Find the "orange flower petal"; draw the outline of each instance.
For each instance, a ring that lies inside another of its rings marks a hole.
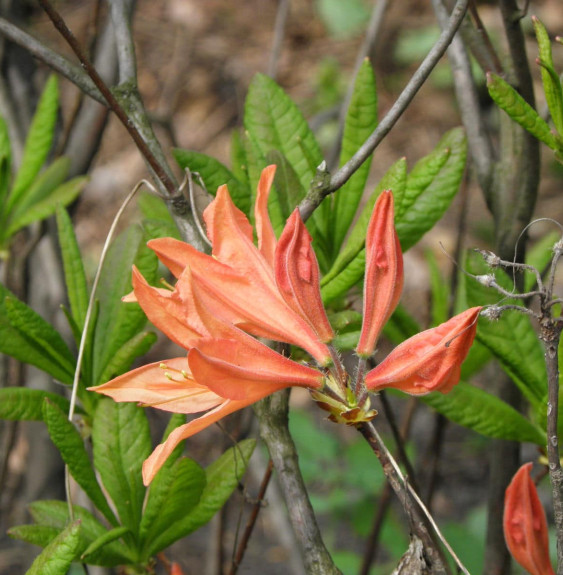
[[[258,248],[272,269],[274,265],[274,256],[277,240],[269,217],[268,208],[268,200],[271,187],[273,183],[276,170],[276,165],[270,165],[263,170],[259,181],[255,205],[255,225],[257,234]]]
[[[393,195],[386,189],[379,197],[375,205],[368,228],[366,239],[366,267],[364,287],[364,316],[362,330],[356,352],[363,357],[370,357],[373,353],[381,331],[393,312],[399,301],[404,281],[402,253],[394,225]]]
[[[252,401],[240,401],[224,400],[221,404],[211,411],[200,417],[184,425],[180,426],[172,431],[164,442],[156,447],[152,454],[144,461],[142,471],[144,484],[149,485],[151,481],[180,441],[184,440],[201,431],[229,414],[241,409],[254,402]]]
[[[192,373],[198,383],[203,384],[222,397],[236,400],[251,399],[255,401],[279,390],[292,386],[298,386],[310,388],[321,388],[324,376],[318,371],[284,357],[247,335],[245,339],[239,340],[210,339],[200,341],[197,347],[189,352],[188,361]]]
[[[155,252],[159,259],[171,272],[177,279],[181,274],[187,265],[194,252],[199,253],[193,246],[174,238],[167,237],[154,239],[147,242],[147,246]]]
[[[155,288],[149,285],[138,270],[134,267],[132,276],[135,298],[153,325],[161,331],[170,339],[182,347],[188,349],[196,339],[209,335],[198,317],[192,302],[185,292],[164,290]]]
[[[434,391],[448,392],[459,380],[461,365],[467,355],[476,333],[476,321],[481,308],[475,306],[435,328],[424,331],[410,338],[394,349],[384,361],[367,374],[365,382],[368,389],[375,390],[392,387],[413,395],[421,395]]]
[[[511,554],[518,563],[532,575],[555,575],[549,557],[548,531],[545,513],[538,496],[536,487],[530,476],[530,472],[533,464],[528,462],[520,468],[513,478],[505,493],[505,504],[503,525],[506,542]]]
[[[277,285],[285,300],[294,311],[307,321],[323,342],[328,342],[333,339],[334,333],[327,317],[321,297],[319,282],[319,268],[316,256],[311,246],[312,240],[299,214],[297,208],[287,221],[276,248],[274,269]]]
[[[162,363],[154,363],[143,366],[118,377],[102,385],[88,389],[110,397],[118,402],[133,401],[167,411],[181,413],[195,413],[216,407],[224,400],[215,393],[195,382],[190,372],[187,357],[169,359]]]

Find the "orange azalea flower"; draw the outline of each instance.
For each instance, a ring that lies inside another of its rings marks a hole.
[[[384,361],[367,374],[365,382],[367,389],[376,390],[392,387],[413,395],[423,395],[433,391],[449,392],[459,381],[461,366],[467,355],[475,337],[480,307],[474,307],[456,316],[435,328],[424,331],[410,338],[395,348]]]
[[[548,532],[545,513],[538,496],[536,487],[530,476],[533,463],[526,463],[518,470],[507,489],[505,495],[505,504],[503,525],[506,543],[512,555],[517,562],[532,575],[554,575],[554,571],[550,562],[549,555]]]
[[[141,367],[93,389],[118,401],[136,401],[165,410],[187,414],[208,411],[204,415],[174,430],[163,444],[159,445],[143,466],[143,480],[148,484],[177,444],[227,415],[284,388],[298,386],[307,388],[321,407],[329,411],[332,420],[352,425],[372,419],[376,415],[366,393],[355,393],[338,355],[329,345],[334,335],[321,300],[318,263],[311,246],[312,240],[296,209],[291,215],[280,237],[276,239],[267,211],[268,194],[274,178],[275,165],[263,170],[258,188],[255,207],[257,246],[253,242],[253,230],[245,215],[234,205],[225,186],[220,187],[214,200],[203,214],[213,248],[211,256],[199,252],[189,245],[170,238],[152,240],[148,244],[178,280],[173,291],[151,287],[137,270],[133,268],[133,294],[125,299],[139,303],[152,323],[173,341],[188,351],[187,356]],[[358,382],[358,388],[376,389],[392,386],[416,395],[433,389],[448,390],[459,380],[459,369],[475,334],[475,321],[480,308],[474,308],[436,328],[412,338],[397,348],[387,359]],[[398,303],[403,283],[402,254],[393,223],[393,198],[390,192],[383,192],[377,202],[369,225],[366,243],[366,274],[364,298],[364,323],[357,351],[364,360],[373,353],[381,330]],[[262,337],[299,346],[308,352],[317,362],[317,369],[293,361],[272,350],[252,336]]]

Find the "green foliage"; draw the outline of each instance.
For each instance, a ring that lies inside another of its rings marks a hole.
[[[546,375],[543,350],[528,316],[521,313],[514,312],[504,314],[502,320],[496,323],[480,320],[477,332],[477,339],[490,350],[523,393],[526,398],[537,411],[544,412],[543,401],[546,389]],[[492,304],[496,304],[499,298],[497,292],[468,277],[464,281],[468,306]],[[491,273],[478,254],[473,253],[468,256],[465,267],[472,274],[479,275]],[[498,284],[511,291],[513,283],[501,270],[495,273]],[[514,300],[515,305],[522,304],[518,300]]]
[[[555,157],[563,163],[563,89],[561,80],[554,68],[551,45],[548,33],[538,18],[532,17],[539,49],[539,57],[537,61],[540,66],[543,89],[550,114],[555,128],[555,132],[551,131],[547,123],[519,94],[513,87],[501,78],[491,73],[487,74],[487,85],[490,95],[500,108],[506,112],[511,118],[539,140],[543,142],[555,152]]]
[[[26,226],[54,214],[58,204],[66,205],[70,203],[78,196],[86,181],[83,177],[75,178],[65,182],[70,168],[69,159],[58,158],[40,175],[40,171],[46,160],[52,146],[58,108],[58,90],[56,78],[52,76],[47,82],[36,111],[26,141],[20,168],[10,189],[11,158],[10,145],[6,123],[0,119],[0,256],[7,257],[10,241],[14,234]]]
[[[28,571],[26,575],[65,575],[67,572],[78,551],[80,539],[80,521],[75,521],[67,527],[51,541],[41,554],[37,557]]]
[[[70,403],[67,398],[54,393],[36,389],[32,389],[21,387],[8,387],[0,389],[0,419],[26,421],[39,421],[43,420],[43,404],[46,398],[53,404],[58,406],[62,410],[68,412]]]
[[[369,18],[369,13],[365,3],[361,0],[349,0],[343,3],[338,0],[316,0],[316,6],[319,14],[329,33],[334,37],[340,39],[351,37],[363,30]]]
[[[344,165],[357,151],[377,126],[377,94],[375,80],[371,63],[366,58],[359,71],[354,86],[354,90],[347,113],[341,147],[340,166]],[[355,173],[333,196],[330,218],[331,232],[331,260],[335,259],[348,232],[362,197],[369,173],[372,157],[370,156]]]
[[[37,367],[45,371],[58,380],[64,383],[71,383],[74,371],[74,358],[62,338],[55,329],[38,314],[18,299],[0,283],[0,352]]]

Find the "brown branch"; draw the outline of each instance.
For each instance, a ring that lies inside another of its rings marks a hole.
[[[260,486],[258,494],[247,522],[246,528],[240,541],[231,565],[230,575],[236,575],[239,566],[242,560],[255,525],[259,513],[262,507],[266,491],[271,479],[273,468],[273,463],[271,458],[270,458]]]
[[[288,408],[289,390],[283,390],[254,404],[254,408],[259,420],[260,434],[267,447],[276,470],[290,519],[299,547],[300,553],[306,572],[311,575],[342,575],[335,565],[323,542],[300,469],[295,445],[288,429]]]
[[[124,126],[147,162],[167,191],[169,195],[174,196],[177,190],[177,186],[158,161],[138,130],[109,88],[100,76],[82,49],[79,43],[62,18],[48,0],[38,0],[40,4],[56,28],[67,42],[94,83],[104,98],[107,104]]]

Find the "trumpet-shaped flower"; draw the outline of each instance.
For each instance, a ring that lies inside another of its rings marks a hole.
[[[505,493],[505,503],[503,524],[506,543],[512,555],[517,562],[532,575],[554,575],[554,571],[550,562],[549,555],[548,532],[545,513],[538,496],[536,487],[530,475],[533,463],[527,463],[522,466],[514,476]]]
[[[211,256],[199,252],[189,245],[170,238],[151,240],[149,245],[177,279],[174,290],[151,287],[137,270],[133,269],[133,293],[125,300],[138,302],[151,322],[174,342],[188,351],[185,356],[141,367],[93,389],[118,401],[137,401],[144,405],[179,413],[207,413],[172,431],[164,443],[159,445],[143,466],[143,480],[148,484],[177,444],[227,415],[284,388],[296,386],[307,388],[320,407],[329,411],[331,420],[354,425],[375,417],[366,393],[354,393],[353,389],[377,389],[392,386],[412,394],[424,393],[436,389],[446,393],[459,380],[460,367],[474,338],[476,319],[480,308],[473,308],[438,327],[418,335],[401,345],[382,363],[353,386],[337,354],[330,346],[334,333],[321,300],[318,263],[311,245],[312,239],[295,209],[277,241],[267,212],[268,196],[274,177],[275,165],[263,171],[258,187],[254,214],[257,246],[249,220],[233,203],[225,185],[219,188],[215,199],[203,214],[212,247]],[[402,255],[393,222],[393,196],[387,190],[378,198],[369,226],[366,241],[366,273],[364,297],[364,320],[357,353],[365,359],[373,354],[381,330],[398,303],[403,283]],[[306,350],[316,362],[316,368],[293,361],[270,348],[252,336],[293,344]]]

